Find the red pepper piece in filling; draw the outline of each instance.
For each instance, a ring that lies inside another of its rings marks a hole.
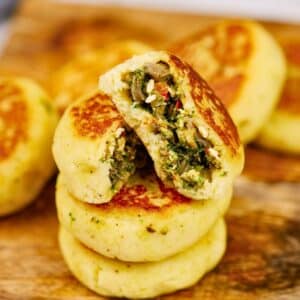
[[[177,110],[182,108],[182,102],[179,100],[177,100],[175,106],[175,107]]]
[[[168,87],[166,83],[162,82],[157,82],[159,83],[155,83],[155,91],[159,93],[160,97],[161,95],[162,97],[165,101],[167,101],[169,100],[169,96]]]

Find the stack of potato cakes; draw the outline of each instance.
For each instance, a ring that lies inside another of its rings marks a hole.
[[[223,216],[230,204],[233,180],[241,171],[243,164],[243,150],[235,127],[227,112],[203,79],[188,65],[176,57],[165,52],[150,52],[131,59],[109,71],[100,78],[100,90],[83,97],[70,106],[65,112],[56,131],[53,148],[54,156],[60,172],[57,184],[56,201],[61,228],[59,238],[63,255],[73,274],[84,284],[101,295],[134,298],[149,298],[187,287],[195,283],[218,263],[225,250],[226,242],[226,232]]]

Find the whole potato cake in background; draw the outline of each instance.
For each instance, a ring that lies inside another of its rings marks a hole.
[[[59,242],[65,260],[71,271],[81,282],[92,290],[102,295],[108,296],[132,298],[148,298],[157,296],[168,293],[191,286],[199,280],[219,262],[225,250],[226,240],[226,230],[224,221],[220,219],[203,238],[187,250],[160,262],[140,263],[128,263],[107,258],[94,252],[79,242],[67,231],[62,226],[59,235]]]
[[[165,185],[174,188],[183,195],[196,200],[211,199],[220,199],[221,191],[228,185],[232,186],[232,181],[242,170],[244,161],[243,150],[236,128],[222,103],[216,96],[204,80],[188,65],[175,56],[163,51],[154,51],[134,57],[115,67],[100,77],[99,82],[99,88],[109,95],[127,124],[135,131],[153,160],[156,173]]]
[[[29,79],[21,78],[2,78],[0,80],[0,188],[0,217],[19,210],[31,202],[35,198],[51,175],[54,173],[55,166],[51,151],[51,146],[55,128],[58,119],[56,111],[54,110],[48,97],[42,89]]]
[[[61,113],[65,110],[67,106],[85,94],[97,89],[98,77],[104,72],[134,55],[143,53],[151,50],[150,46],[134,40],[124,40],[122,41],[114,42],[98,49],[92,50],[80,55],[76,56],[63,66],[51,76],[51,80],[52,84],[51,91],[53,95],[55,105]]]
[[[299,33],[294,33],[286,34],[283,36],[279,33],[278,39],[285,52],[288,65],[287,79],[278,105],[268,121],[265,124],[256,140],[257,143],[267,148],[285,153],[300,154],[300,42]]]
[[[199,201],[189,199],[179,194],[174,190],[164,186],[151,169],[140,169],[136,174],[132,176],[120,191],[110,202],[98,205],[85,203],[73,197],[68,192],[62,176],[58,178],[56,193],[56,204],[59,220],[65,229],[89,248],[105,256],[125,261],[133,261],[137,262],[162,260],[186,249],[203,237],[218,218],[222,217],[229,206],[232,193],[232,186],[225,187],[218,199],[210,199]]]
[[[192,36],[186,38],[171,46],[169,50],[191,64],[196,71],[210,84],[212,88],[228,109],[233,120],[238,128],[242,142],[247,143],[253,140],[257,135],[259,131],[270,116],[279,99],[286,73],[286,68],[284,56],[279,46],[272,36],[260,24],[250,21],[224,21],[210,27],[206,28]]]

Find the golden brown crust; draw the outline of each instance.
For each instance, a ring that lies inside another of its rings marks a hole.
[[[146,186],[140,183],[135,184],[131,185],[126,185],[114,196],[110,202],[96,205],[92,204],[87,205],[92,205],[102,210],[111,210],[123,208],[126,209],[130,209],[136,211],[151,211],[153,212],[158,211],[160,212],[165,209],[180,205],[192,203],[192,200],[180,194],[175,190],[171,188],[165,187],[157,176],[153,176],[152,180],[156,181],[156,183],[159,187],[159,191],[158,189],[154,191]]]
[[[1,80],[0,85],[0,161],[7,159],[21,142],[25,142],[27,138],[28,116],[28,108],[21,90],[11,82],[7,80]]]
[[[251,54],[252,48],[251,37],[250,33],[246,27],[240,24],[232,23],[224,23],[220,25],[210,27],[186,39],[171,47],[171,51],[191,64],[194,69],[199,72],[208,82],[222,102],[228,107],[235,101],[244,79],[243,68]],[[199,56],[197,50],[200,47],[207,49],[213,61],[214,69],[208,69],[209,58]]]
[[[278,105],[278,109],[292,114],[299,115],[300,115],[300,100],[299,102],[300,96],[300,77],[298,78],[288,78],[285,84],[281,99]]]
[[[297,115],[300,115],[300,100],[299,102],[300,96],[300,41],[298,37],[298,41],[282,41],[282,44],[289,66],[297,69],[299,74],[296,76],[289,74],[286,82],[284,88],[280,101],[278,105],[278,109],[285,112]]]
[[[183,62],[177,57],[173,55],[170,55],[170,59],[176,66],[182,72],[187,76],[190,82],[191,89],[191,93],[199,112],[205,120],[213,129],[217,133],[224,143],[224,144],[228,146],[233,153],[236,154],[240,146],[240,142],[238,133],[236,127],[233,122],[226,109],[222,103],[205,81],[201,78],[199,74],[192,69],[188,64]]]
[[[92,139],[98,138],[105,134],[108,129],[115,123],[121,125],[123,121],[120,115],[116,109],[114,105],[110,99],[107,95],[101,93],[97,93],[86,100],[72,107],[70,111],[71,116],[74,128],[76,129],[78,135]]]

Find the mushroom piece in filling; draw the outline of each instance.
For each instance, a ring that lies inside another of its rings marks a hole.
[[[182,183],[183,187],[187,189],[196,189],[202,186],[206,180],[211,181],[213,170],[221,168],[218,151],[214,150],[212,142],[208,138],[208,131],[203,127],[200,131],[193,122],[193,112],[189,112],[183,108],[182,99],[183,95],[178,88],[174,76],[171,74],[169,65],[162,61],[145,64],[143,67],[128,73],[123,77],[123,81],[128,85],[128,93],[134,107],[146,110],[154,116],[157,121],[153,126],[153,131],[161,136],[160,156],[163,163],[162,167],[167,180],[171,181],[178,177]]]

